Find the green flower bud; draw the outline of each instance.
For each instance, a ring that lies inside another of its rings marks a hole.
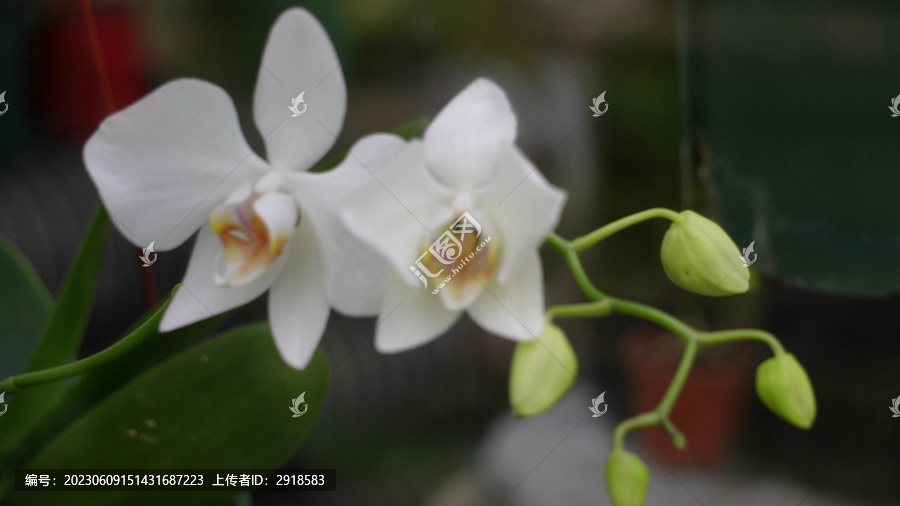
[[[609,493],[614,506],[641,506],[643,502],[649,479],[648,471],[644,463],[635,454],[621,450],[614,450],[607,459],[606,477]]]
[[[578,365],[575,353],[565,334],[559,327],[547,322],[537,340],[518,343],[513,355],[510,373],[509,396],[514,413],[518,416],[528,417],[536,415],[552,407],[568,390],[574,382],[577,372]]]
[[[811,427],[816,415],[816,400],[810,380],[804,369],[791,353],[782,353],[766,360],[758,367],[756,375],[756,388],[758,396],[768,408],[783,419],[800,428],[807,429]]]
[[[681,212],[682,221],[678,223],[673,222],[664,237],[661,249],[661,258],[664,269],[670,280],[679,287],[706,296],[724,296],[746,292],[749,287],[749,270],[744,266],[740,251],[724,230],[714,222],[690,210]]]

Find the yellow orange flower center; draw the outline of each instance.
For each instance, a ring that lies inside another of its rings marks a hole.
[[[449,222],[427,247],[430,254],[425,254],[420,263],[431,280],[427,287],[434,294],[440,294],[443,302],[450,310],[466,307],[481,293],[497,265],[499,246],[497,239],[482,231],[470,228],[460,233],[454,233],[454,222]]]
[[[211,228],[218,236],[224,247],[224,259],[220,258],[215,275],[215,281],[220,284],[237,286],[249,283],[271,267],[283,252],[297,224],[298,210],[292,196],[277,192],[253,192],[241,200],[232,198],[213,212],[210,222]]]

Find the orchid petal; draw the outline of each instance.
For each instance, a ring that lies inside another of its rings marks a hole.
[[[518,270],[527,255],[531,252],[537,250],[555,228],[559,221],[566,197],[565,192],[551,185],[530,161],[514,146],[508,146],[501,150],[497,177],[476,193],[483,208],[489,210],[497,228],[502,232],[502,259],[497,274],[498,280],[502,285],[508,282],[512,274]]]
[[[493,82],[482,78],[473,82],[448,103],[428,127],[424,135],[425,158],[428,168],[437,180],[453,189],[472,190],[490,179],[496,170],[498,152],[503,145],[513,145],[516,136],[517,122],[504,92]]]
[[[447,206],[445,214],[441,214],[439,202],[451,200],[449,191],[437,183],[423,166],[421,141],[412,141],[400,152],[392,162],[379,171],[370,170],[367,174],[368,182],[362,186],[363,190],[355,193],[347,200],[341,213],[344,222],[358,237],[385,257],[410,287],[418,286],[419,282],[409,269],[428,245],[426,240],[432,236],[432,231],[437,229],[453,217]]]
[[[365,185],[372,182],[372,173],[380,173],[407,144],[401,137],[385,134],[366,136],[354,145],[345,159],[338,167],[323,173],[309,173],[289,174],[288,185],[294,192],[301,204],[304,219],[312,222],[319,244],[326,253],[323,260],[326,273],[326,293],[331,304],[337,311],[349,316],[374,316],[381,305],[385,277],[390,267],[383,258],[354,235],[340,217],[338,210],[345,206]]]
[[[387,283],[383,306],[376,329],[375,338],[375,348],[382,353],[396,353],[423,345],[437,338],[453,325],[460,316],[461,311],[450,311],[445,308],[438,297],[432,294],[430,290],[423,289],[421,285],[416,288],[411,287],[396,276],[392,276]]]
[[[285,362],[297,369],[305,369],[313,355],[326,326],[329,314],[329,307],[325,297],[321,255],[311,223],[307,219],[302,219],[291,248],[288,254],[287,264],[271,288],[268,302],[269,320],[277,348]]]
[[[297,226],[298,210],[295,198],[291,195],[283,193],[266,193],[253,203],[253,207],[256,213],[264,223],[269,235],[269,253],[276,256],[291,238]]]
[[[155,240],[156,251],[166,251],[184,242],[209,218],[211,211],[239,186],[264,171],[267,165],[248,146],[240,130],[235,109],[230,97],[219,86],[193,79],[180,79],[164,85],[130,107],[107,118],[85,146],[84,159],[87,169],[118,229],[132,243],[144,246]]]
[[[307,170],[329,150],[341,129],[346,109],[346,88],[340,63],[328,35],[317,19],[304,9],[292,8],[283,13],[276,21],[269,34],[262,59],[254,96],[254,119],[267,147],[267,158],[272,165],[287,170]],[[302,100],[302,115],[293,117],[290,107],[301,104],[298,100]]]
[[[238,286],[219,285],[214,280],[215,264],[224,253],[222,244],[208,224],[200,229],[184,279],[159,325],[160,332],[167,332],[221,313],[251,301],[266,291],[279,275],[284,265],[287,254],[283,254],[274,264],[261,275],[246,285]]]
[[[493,278],[482,295],[468,308],[468,314],[481,327],[500,336],[519,341],[535,339],[542,332],[544,323],[543,313],[544,309],[543,283],[540,259],[537,251],[527,254],[521,267],[507,284],[502,284]]]

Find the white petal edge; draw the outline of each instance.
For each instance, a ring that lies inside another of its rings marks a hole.
[[[224,252],[223,245],[208,224],[201,228],[184,278],[159,325],[160,332],[167,332],[216,315],[254,300],[268,289],[275,281],[285,264],[285,259],[289,253],[291,245],[286,245],[286,250],[266,272],[248,284],[240,286],[222,286],[215,283],[213,274],[217,260]]]
[[[311,220],[318,242],[321,247],[326,280],[325,285],[328,299],[333,308],[344,315],[358,317],[376,315],[381,306],[387,276],[390,272],[390,266],[382,256],[370,248],[349,229],[340,216],[340,211],[354,194],[373,181],[373,174],[381,173],[406,146],[406,142],[398,136],[387,134],[375,134],[360,139],[351,149],[347,157],[338,167],[323,173],[310,173],[288,174],[288,182],[301,204],[303,219]]]
[[[382,309],[378,318],[375,334],[375,347],[378,352],[387,354],[405,351],[424,345],[440,336],[456,322],[462,311],[448,311],[441,302],[439,297],[422,288],[412,288],[395,275],[388,280]]]
[[[500,336],[517,341],[531,340],[537,338],[543,330],[544,320],[544,298],[541,262],[538,253],[535,251],[527,256],[522,266],[507,284],[500,284],[494,279],[488,284],[485,291],[468,309],[469,316],[482,328]]]
[[[262,174],[268,166],[248,146],[240,129],[235,108],[227,93],[214,84],[194,79],[181,79],[166,84],[131,106],[107,118],[85,146],[83,156],[86,167],[118,229],[133,244],[145,246],[154,240],[157,252],[169,250],[185,241],[209,218],[211,212],[242,184]]]
[[[296,369],[304,369],[311,359],[326,327],[330,309],[325,296],[321,259],[315,235],[309,222],[301,221],[292,243],[286,265],[281,274],[270,290],[268,303],[270,323],[276,346],[285,362]]]
[[[490,179],[495,171],[500,148],[514,143],[516,137],[517,121],[503,90],[490,80],[481,78],[474,81],[449,102],[428,127],[424,134],[425,158],[428,167],[437,180],[451,188],[465,191],[472,190]]]
[[[388,259],[392,267],[410,287],[421,285],[409,268],[425,250],[429,238],[440,227],[453,218],[448,206],[451,198],[449,190],[437,183],[424,167],[422,157],[422,142],[414,140],[405,146],[393,161],[381,171],[368,173],[366,183],[347,200],[340,215],[349,229],[367,244]]]
[[[497,277],[500,284],[508,283],[512,274],[518,271],[527,254],[538,249],[558,224],[566,199],[566,193],[548,182],[536,167],[514,146],[507,146],[501,152],[499,169],[496,178],[475,194],[484,209],[489,210],[495,225],[500,231],[503,250]]]
[[[272,165],[287,170],[307,170],[331,148],[342,127],[346,108],[346,86],[338,57],[326,31],[315,17],[303,8],[292,8],[280,15],[270,31],[263,55],[254,96],[254,119],[267,148],[267,158]],[[290,108],[294,99],[302,92],[306,109],[301,116],[293,117]]]

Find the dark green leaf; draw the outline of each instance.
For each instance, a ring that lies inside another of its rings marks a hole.
[[[75,260],[70,269],[56,305],[29,364],[28,371],[37,370],[64,364],[74,360],[78,351],[91,308],[98,274],[103,257],[109,226],[109,218],[103,206],[98,204],[84,239]]]
[[[118,359],[102,366],[77,378],[54,408],[24,440],[25,449],[17,453],[24,459],[28,458],[55,435],[125,383],[130,381],[153,366],[197,343],[201,337],[217,327],[231,315],[226,313],[165,334],[155,333],[144,342]],[[156,309],[149,314],[155,314]]]
[[[85,328],[92,304],[97,277],[102,260],[109,227],[109,218],[102,205],[98,205],[76,258],[70,269],[57,302],[51,313],[27,368],[28,372],[65,364],[74,361]],[[7,415],[0,418],[0,453],[6,463],[17,457],[8,453],[52,408],[61,398],[65,385],[60,382],[28,389],[15,397],[16,416]]]
[[[118,358],[95,368],[84,374],[73,379],[63,395],[28,434],[24,434],[20,440],[7,442],[9,449],[2,467],[6,468],[7,474],[31,457],[54,436],[121,386],[153,366],[198,342],[201,337],[230,317],[229,312],[165,334],[159,334],[156,329],[165,311],[168,298],[142,316],[116,344],[137,340],[138,344]],[[6,423],[18,423],[16,419],[23,414],[16,399],[16,403]],[[6,483],[0,471],[0,496],[11,483]]]
[[[0,379],[23,372],[53,304],[52,298],[27,258],[9,241],[0,235],[0,351]]]
[[[197,468],[232,469],[241,468],[272,469],[282,465],[309,435],[324,403],[330,381],[330,365],[320,348],[305,371],[294,370],[283,362],[276,349],[267,325],[260,323],[239,328],[188,350],[152,369],[116,392],[64,431],[23,468]],[[123,505],[146,504],[224,504],[237,494],[225,492],[180,492],[146,494],[122,492],[82,492],[66,496],[28,492],[28,504],[47,504],[65,499],[66,505]],[[309,408],[304,417],[292,418],[290,408],[291,400],[303,392]],[[13,505],[23,493],[12,492]]]

